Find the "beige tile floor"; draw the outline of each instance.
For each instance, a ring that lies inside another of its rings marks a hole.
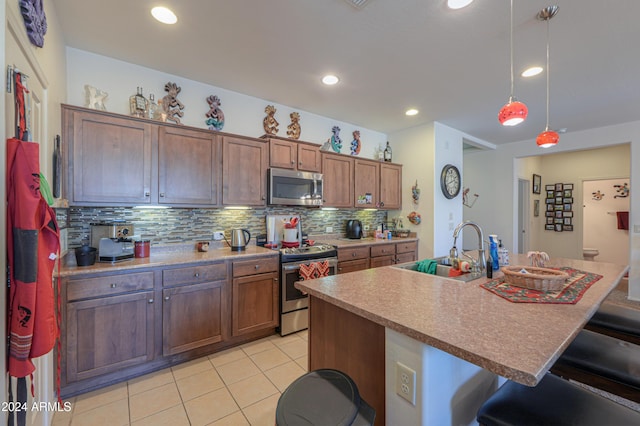
[[[53,426],[92,426],[107,425],[111,426],[210,425],[220,426],[227,425],[274,425],[277,400],[290,383],[307,371],[307,345],[308,333],[307,330],[284,337],[275,335],[212,355],[198,359],[70,399],[72,410],[68,412],[57,412],[53,420]]]

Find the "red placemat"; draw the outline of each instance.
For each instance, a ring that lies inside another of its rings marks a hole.
[[[549,268],[562,271],[569,274],[569,278],[563,288],[557,291],[541,291],[523,288],[512,285],[503,281],[503,276],[480,285],[485,289],[512,302],[519,303],[542,303],[565,304],[574,304],[578,302],[589,287],[603,276],[567,267],[560,267],[558,268]]]

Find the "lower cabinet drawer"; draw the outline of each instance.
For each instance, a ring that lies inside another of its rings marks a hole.
[[[371,257],[386,256],[393,255],[396,253],[396,249],[395,244],[382,244],[380,245],[375,245],[371,246]]]
[[[339,274],[369,269],[369,259],[359,259],[355,260],[352,260],[340,262],[338,263],[337,272]]]
[[[240,261],[233,261],[233,277],[238,277],[278,271],[279,262],[279,258],[275,257],[271,257],[267,258],[256,258],[252,260]]]
[[[398,253],[402,253],[415,252],[417,248],[417,242],[413,241],[414,242],[398,243],[397,242],[396,248],[396,252]]]
[[[337,252],[338,260],[340,262],[359,259],[365,259],[369,258],[369,254],[370,250],[369,246],[361,246],[363,247],[343,248],[339,248]]]
[[[196,265],[189,267],[170,269],[165,269],[162,271],[163,281],[163,286],[167,286],[183,284],[187,284],[223,280],[227,278],[227,268],[226,263],[222,262],[221,263],[202,265]]]
[[[67,296],[67,301],[113,295],[129,292],[152,289],[154,285],[154,277],[153,272],[145,272],[141,273],[133,273],[81,279],[76,279],[68,280],[66,284]]]
[[[415,254],[415,252],[410,252],[408,253],[401,253],[396,255],[396,263],[401,264],[399,263],[404,263],[411,262],[417,260]]]

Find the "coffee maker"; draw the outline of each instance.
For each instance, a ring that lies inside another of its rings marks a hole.
[[[106,222],[91,223],[91,246],[98,248],[98,262],[115,262],[130,259],[134,257],[134,243],[132,239],[134,235],[133,224],[120,221]]]

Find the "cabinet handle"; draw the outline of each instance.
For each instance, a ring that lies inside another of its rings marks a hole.
[[[166,301],[167,301],[171,298],[169,296],[165,296],[164,299]]]
[[[267,198],[263,195],[261,198],[261,200],[265,200]]]
[[[339,266],[338,271],[342,271],[343,269],[344,268],[340,267]]]
[[[255,269],[258,270],[260,267],[260,265],[255,265]]]
[[[278,278],[274,278],[274,282],[278,282]]]
[[[152,298],[148,299],[148,303],[150,303],[150,304],[154,302],[154,300],[155,299]]]
[[[111,283],[110,286],[112,288],[116,288],[117,286],[117,284],[115,283]]]
[[[292,159],[291,164],[292,165],[296,164],[295,163]]]
[[[160,193],[159,196],[161,197],[165,197],[165,193]]]
[[[150,192],[149,191],[145,191],[144,195],[146,196],[144,197],[149,197],[150,196]]]
[[[194,275],[194,277],[199,277],[199,273],[196,272]]]
[[[352,257],[355,257],[356,255],[356,254],[354,251],[352,254]]]
[[[386,250],[384,249],[380,250],[383,252],[381,253],[386,253]]]
[[[301,167],[303,165],[302,161],[301,161],[298,163]]]

